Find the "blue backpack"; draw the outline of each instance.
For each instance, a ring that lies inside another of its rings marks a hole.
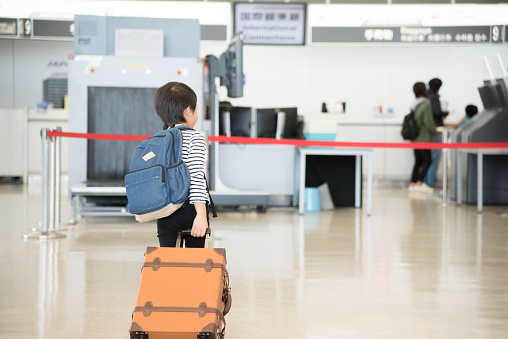
[[[130,170],[125,177],[125,185],[127,193],[129,212],[136,215],[136,220],[143,222],[162,218],[171,214],[181,207],[189,196],[190,174],[186,164],[182,161],[182,134],[180,129],[191,129],[179,126],[163,130],[138,145],[133,153]]]

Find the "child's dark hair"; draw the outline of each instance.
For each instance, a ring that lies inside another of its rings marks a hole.
[[[423,97],[427,97],[427,92],[426,85],[422,82],[416,82],[413,87],[413,91],[416,97],[416,98]]]
[[[469,105],[465,107],[466,116],[469,118],[473,117],[474,115],[478,113],[478,110],[477,106],[473,105]]]
[[[164,123],[164,129],[177,124],[185,122],[184,111],[188,106],[193,111],[196,109],[197,97],[194,91],[190,87],[183,83],[177,82],[169,82],[158,89],[154,96],[154,101],[155,111]]]

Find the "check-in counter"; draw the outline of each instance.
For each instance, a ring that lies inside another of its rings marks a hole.
[[[269,195],[268,205],[288,205],[292,203],[294,193],[295,185],[296,147],[284,145],[256,145],[234,144],[221,144],[219,148],[220,152],[219,163],[220,177],[223,183],[228,187],[234,189],[248,191],[266,191]]]
[[[354,142],[395,143],[404,142],[400,134],[403,118],[399,116],[381,118],[361,118],[353,113],[341,114],[320,113],[305,115],[304,119],[306,132],[314,135],[319,133],[328,134],[335,134],[334,141]],[[412,150],[408,149],[380,148],[373,148],[373,178],[378,181],[408,181],[414,164],[414,156]],[[362,173],[366,174],[365,166]]]
[[[24,126],[26,118],[26,110],[19,108],[21,109],[0,109],[0,134],[1,138],[0,147],[0,177],[23,177],[25,162],[24,153],[25,135],[23,126]]]
[[[67,110],[59,109],[51,109],[43,111],[39,111],[34,108],[0,109],[0,134],[2,138],[0,145],[0,153],[1,157],[0,166],[0,176],[5,177],[19,177],[28,182],[30,176],[40,176],[42,167],[42,153],[41,128],[48,128],[61,127],[63,131],[67,131],[68,121],[68,114]],[[67,139],[62,137],[61,159],[62,173],[67,173],[68,163],[68,154]]]
[[[371,117],[367,116],[362,119],[360,114],[349,113],[343,114],[318,113],[306,115],[304,120],[306,133],[315,134],[323,133],[327,135],[333,135],[333,140],[337,141],[352,142],[397,143],[408,142],[403,140],[400,133],[404,116]],[[414,165],[414,157],[412,149],[382,148],[373,148],[373,177],[375,181],[398,182],[402,181],[404,182],[409,181],[412,169]],[[457,124],[464,116],[452,114],[446,118],[445,124]],[[442,168],[443,160],[441,160],[437,173],[438,178],[442,178]],[[366,174],[366,168],[363,166],[363,174]]]

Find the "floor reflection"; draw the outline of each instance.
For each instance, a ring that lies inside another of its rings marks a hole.
[[[505,337],[508,331],[508,221],[501,215],[508,207],[487,206],[482,214],[476,214],[476,206],[442,206],[439,197],[410,195],[404,190],[393,188],[375,188],[372,217],[367,217],[362,209],[343,208],[299,215],[294,209],[270,209],[264,214],[248,211],[237,213],[219,213],[219,218],[213,219],[211,247],[226,247],[233,297],[233,306],[228,317],[227,338],[332,338],[409,337],[442,338]],[[96,337],[117,338],[126,337],[138,290],[143,254],[147,246],[158,246],[154,223],[140,224],[125,218],[86,218],[65,231],[66,239],[23,241],[21,236],[40,221],[40,192],[22,186],[0,185],[0,211],[2,215],[0,246],[2,269],[10,274],[0,275],[1,297],[2,338],[85,338]],[[70,220],[70,205],[64,201],[61,220]]]

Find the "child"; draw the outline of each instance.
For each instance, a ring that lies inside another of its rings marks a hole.
[[[445,125],[446,127],[457,128],[464,125],[464,124],[468,123],[471,118],[478,113],[478,109],[477,106],[473,105],[467,105],[465,109],[466,116],[461,119],[461,121],[455,124],[447,124]]]
[[[179,230],[191,229],[191,236],[186,242],[186,247],[203,248],[205,243],[205,233],[209,225],[208,210],[208,203],[210,199],[204,175],[205,165],[206,144],[204,136],[198,131],[181,129],[183,139],[182,148],[182,159],[189,169],[191,180],[188,199],[181,208],[168,216],[157,220],[157,229],[160,247],[176,247],[177,234]],[[185,84],[177,82],[171,82],[157,89],[154,98],[155,111],[163,122],[165,129],[171,127],[180,125],[192,128],[196,125],[198,118],[198,113],[196,109],[197,97],[194,91]]]
[[[468,105],[465,110],[466,112],[466,116],[459,124],[459,126],[461,126],[467,123],[474,115],[478,113],[478,109],[477,106],[473,105]]]

